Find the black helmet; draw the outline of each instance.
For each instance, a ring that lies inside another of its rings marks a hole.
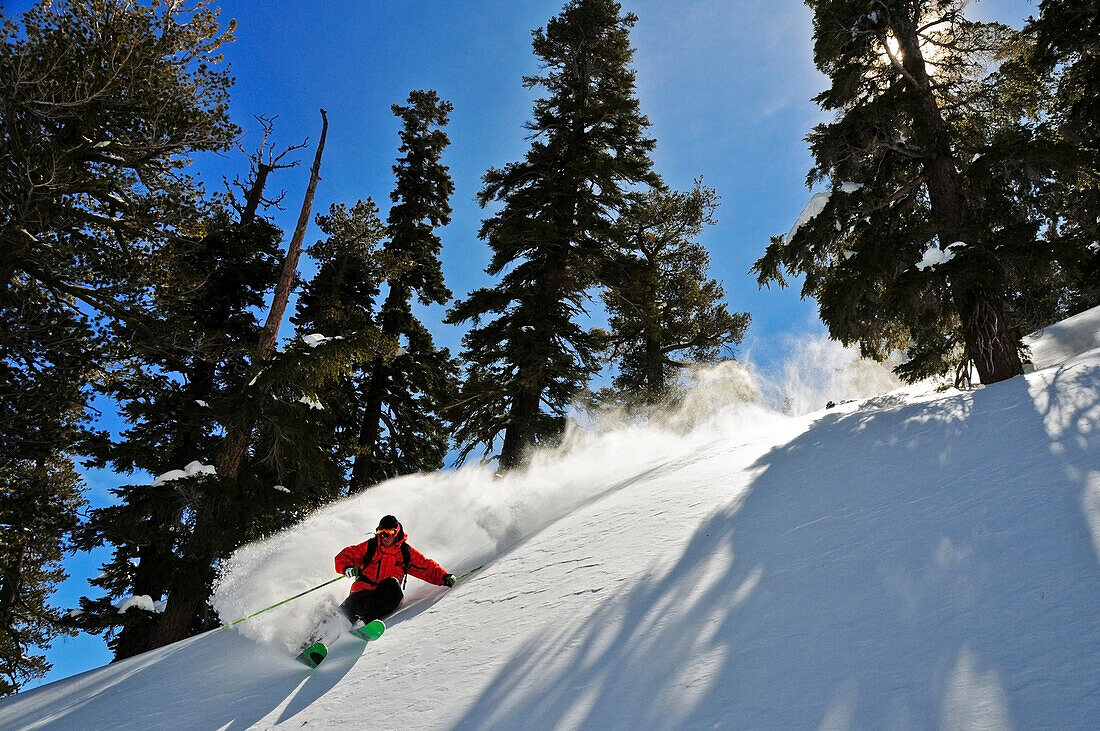
[[[401,525],[395,516],[391,515],[385,515],[380,520],[376,529],[400,529]]]

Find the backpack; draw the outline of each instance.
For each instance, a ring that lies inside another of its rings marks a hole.
[[[404,573],[402,580],[402,590],[407,585],[408,571],[411,560],[410,548],[406,542],[402,542],[399,547],[402,555],[402,569]],[[367,544],[367,549],[362,564],[363,571],[369,566],[377,548],[377,536],[368,539]]]

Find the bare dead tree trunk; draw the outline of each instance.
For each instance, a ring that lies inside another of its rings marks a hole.
[[[322,130],[309,181],[296,227],[285,258],[281,274],[275,290],[271,307],[257,351],[257,363],[266,361],[274,350],[277,335],[286,309],[301,253],[305,232],[308,226],[317,185],[320,180],[319,171],[327,133],[328,122],[325,110],[320,109],[323,122]]]
[[[320,166],[327,134],[327,113],[322,108],[321,113],[323,122],[322,131],[297,224],[285,256],[280,276],[275,288],[270,309],[257,346],[252,371],[253,376],[258,375],[273,353],[298,267],[305,233],[311,214],[316,188],[320,178]],[[246,452],[255,425],[251,422],[239,424],[227,434],[226,444],[216,469],[220,478],[235,480]]]
[[[255,218],[256,212],[263,198],[263,191],[266,185],[267,178],[275,168],[275,166],[267,164],[257,161],[256,176],[246,196],[246,202],[245,207],[241,214],[241,223],[246,224],[251,223]]]

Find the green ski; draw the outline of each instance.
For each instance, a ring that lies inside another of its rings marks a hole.
[[[321,642],[315,642],[296,656],[296,659],[311,668],[317,667],[326,657],[328,653],[327,647]]]
[[[318,641],[306,647],[295,659],[310,668],[315,668],[327,657],[328,648],[324,642]],[[349,631],[354,636],[368,642],[379,638],[385,630],[385,624],[380,620],[374,620],[361,627],[356,628]]]
[[[381,620],[374,620],[360,627],[350,630],[351,634],[359,638],[369,642],[375,640],[381,637],[386,628],[385,623]]]

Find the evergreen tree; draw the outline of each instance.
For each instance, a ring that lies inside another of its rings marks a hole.
[[[121,475],[137,471],[160,476],[194,463],[210,464],[220,442],[219,425],[227,423],[242,403],[237,391],[245,386],[249,351],[260,330],[253,311],[262,306],[278,272],[278,230],[262,219],[240,226],[223,210],[212,215],[205,235],[197,240],[177,239],[162,250],[172,276],[155,289],[152,300],[162,325],[154,330],[118,324],[116,340],[127,345],[102,388],[119,404],[120,415],[129,424],[117,442],[103,441],[95,451],[98,466],[108,466]],[[128,596],[144,596],[163,602],[173,579],[195,572],[180,557],[181,542],[188,532],[197,494],[211,477],[198,472],[191,477],[165,482],[125,484],[113,489],[117,504],[94,510],[77,535],[77,545],[85,550],[106,544],[113,545],[113,556],[92,584],[107,591],[97,600],[83,600],[78,624],[88,631],[107,631],[117,660],[152,648],[157,618],[153,612],[136,607],[120,613],[113,607]]]
[[[815,63],[831,80],[831,87],[816,98],[823,109],[837,112],[834,122],[818,125],[808,138],[817,162],[807,182],[830,181],[832,189],[822,210],[785,237],[775,237],[755,267],[761,284],[785,282],[779,268],[804,277],[803,296],[816,296],[831,336],[847,344],[858,342],[864,355],[882,358],[895,349],[908,347],[908,361],[897,370],[901,376],[914,379],[944,372],[971,360],[984,384],[1022,373],[1018,339],[1028,319],[1012,311],[1012,302],[1032,298],[1039,284],[1034,280],[1050,267],[1052,252],[1035,243],[1040,221],[1033,204],[1038,182],[1032,170],[1020,168],[1018,152],[1034,141],[1037,87],[1017,83],[1006,89],[1000,63],[1021,38],[1005,26],[970,22],[963,15],[964,1],[807,0],[814,12]]]
[[[624,233],[622,250],[613,259],[604,278],[607,288],[602,296],[610,318],[604,346],[608,359],[618,365],[618,373],[613,381],[614,398],[628,407],[666,403],[674,398],[678,375],[688,364],[714,362],[725,347],[741,342],[750,319],[747,313],[730,314],[722,302],[724,291],[720,284],[707,276],[709,254],[695,239],[712,222],[718,199],[714,191],[698,183],[691,191],[685,193],[655,189],[635,197],[619,224]]]
[[[192,492],[187,530],[181,541],[180,559],[185,569],[171,576],[164,610],[157,621],[153,644],[159,646],[180,640],[210,622],[208,600],[218,564],[240,545],[301,518],[308,510],[335,495],[343,483],[335,437],[327,427],[332,421],[323,415],[326,405],[317,399],[327,385],[344,377],[353,364],[374,357],[380,345],[373,333],[351,333],[325,341],[296,341],[280,352],[276,349],[278,329],[297,275],[297,266],[317,184],[327,131],[327,114],[321,109],[323,124],[298,221],[281,261],[267,316],[256,340],[249,345],[247,377],[226,392],[226,420],[219,425],[224,431],[211,465],[217,475],[196,479],[185,486]],[[249,202],[263,197],[248,195]]]
[[[0,223],[0,285],[5,293],[27,286],[61,302],[76,301],[116,318],[133,308],[134,281],[144,282],[157,262],[150,250],[174,230],[194,223],[195,184],[183,171],[195,151],[227,149],[238,129],[228,121],[228,71],[216,69],[218,47],[232,36],[219,30],[216,11],[209,8],[185,9],[178,3],[142,3],[118,0],[41,2],[22,16],[22,30],[6,18],[0,26],[0,100]]]
[[[402,120],[400,157],[393,168],[396,178],[388,220],[387,258],[392,262],[393,272],[387,279],[388,293],[380,312],[382,336],[403,344],[395,359],[378,358],[371,364],[364,388],[365,392],[357,452],[351,478],[352,492],[397,475],[442,468],[449,441],[441,410],[452,399],[457,379],[457,367],[446,349],[436,349],[431,334],[411,311],[414,291],[421,305],[446,304],[452,295],[445,285],[439,258],[441,243],[435,229],[450,222],[449,198],[455,187],[440,157],[450,141],[441,128],[446,125],[453,105],[438,98],[434,91],[412,91],[407,106],[393,105],[392,112]]]
[[[66,532],[75,525],[80,485],[68,457],[79,449],[83,433],[75,426],[83,416],[89,384],[98,379],[104,334],[87,312],[150,330],[145,293],[162,272],[155,251],[175,232],[194,228],[196,186],[183,171],[194,151],[225,149],[237,132],[227,114],[229,75],[216,69],[218,47],[232,36],[219,30],[215,10],[169,4],[97,0],[93,2],[41,2],[23,15],[21,26],[4,17],[0,26],[0,201],[0,310],[4,323],[0,412],[16,415],[3,426],[5,510],[14,504],[22,515],[14,522],[33,529],[33,545],[5,542],[5,594],[15,602],[5,620],[10,631],[4,653],[30,640],[48,642],[54,618],[43,602],[61,575],[56,563],[63,552]],[[6,667],[9,678],[25,677],[17,659]]]
[[[1040,16],[1027,27],[1037,38],[1035,66],[1044,73],[1054,73],[1058,89],[1051,105],[1053,123],[1071,151],[1062,158],[1057,185],[1052,186],[1051,207],[1055,214],[1048,234],[1066,262],[1073,294],[1069,307],[1071,313],[1100,304],[1100,7],[1092,0],[1045,0],[1040,3]]]
[[[67,577],[62,564],[65,553],[64,538],[76,525],[75,510],[83,504],[80,479],[67,456],[56,453],[48,457],[38,457],[35,461],[6,458],[0,466],[0,564],[3,568],[0,574],[0,696],[17,691],[25,681],[42,676],[52,667],[43,655],[31,653],[32,648],[43,650],[60,634],[75,634],[55,609],[47,603],[55,586]]]
[[[463,340],[467,373],[454,418],[462,459],[480,444],[489,456],[503,431],[498,463],[505,469],[519,466],[530,446],[555,442],[564,429],[567,406],[598,369],[596,337],[575,320],[584,313],[587,290],[596,284],[614,234],[615,217],[625,208],[627,190],[639,184],[657,184],[649,155],[655,143],[644,135],[648,125],[635,96],[629,33],[637,19],[611,0],[570,0],[559,15],[533,34],[533,50],[543,63],[543,74],[523,79],[527,88],[542,86],[549,94],[535,102],[531,146],[523,160],[486,172],[479,203],[502,202],[501,210],[484,221],[480,233],[494,253],[486,273],[501,277],[498,287],[479,289],[452,308],[449,323],[474,322]]]
[[[317,273],[302,289],[296,314],[292,319],[299,337],[345,338],[354,333],[374,333],[381,338],[377,322],[376,302],[384,275],[381,245],[386,232],[374,200],[358,201],[350,210],[345,204],[332,204],[327,215],[317,215],[316,223],[326,237],[312,245],[307,252],[317,263]],[[337,442],[337,453],[342,463],[349,469],[354,462],[358,443],[365,391],[362,387],[362,363],[355,363],[346,375],[329,383],[319,396],[332,423],[331,427]],[[383,342],[382,351],[392,358],[397,348],[396,340]]]
[[[257,215],[253,203],[263,200],[262,187],[273,165],[264,164],[261,145],[244,205],[233,205],[242,215],[238,222],[225,205],[210,215],[200,239],[175,238],[162,252],[169,275],[154,291],[152,300],[162,325],[154,330],[118,323],[116,341],[126,343],[125,356],[106,378],[106,387],[129,425],[116,443],[102,443],[95,452],[100,464],[124,474],[140,470],[160,477],[154,481],[123,485],[113,490],[120,502],[93,512],[76,537],[81,548],[112,544],[113,557],[93,584],[107,591],[104,597],[83,600],[77,623],[90,631],[107,631],[117,660],[138,653],[215,625],[207,603],[218,562],[239,545],[285,527],[340,492],[344,473],[328,411],[318,399],[327,382],[341,377],[347,362],[362,356],[356,339],[293,342],[258,374],[253,360],[264,329],[256,317],[282,273],[279,230]],[[216,468],[230,429],[246,418],[253,426],[238,473],[229,477]],[[163,609],[178,598],[189,608],[166,625]],[[155,610],[138,606],[115,610],[129,596],[148,597]],[[209,554],[196,553],[192,545],[198,531],[207,531]],[[216,513],[208,510],[214,494],[220,502]]]
[[[1029,24],[1028,30],[1036,35],[1038,46],[1036,61],[1041,68],[1048,71],[1059,66],[1060,105],[1067,131],[1094,151],[1100,147],[1100,7],[1092,0],[1042,0],[1039,5],[1040,17]]]

